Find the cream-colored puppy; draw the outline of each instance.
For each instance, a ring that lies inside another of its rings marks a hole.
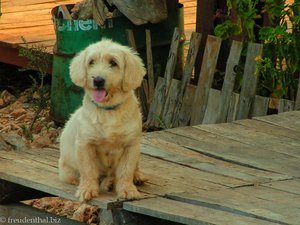
[[[70,67],[70,75],[73,82],[77,85],[84,88],[85,92],[82,106],[74,113],[66,124],[61,136],[60,143],[59,176],[62,181],[75,184],[79,181],[79,185],[76,194],[83,202],[99,195],[100,189],[100,184],[106,190],[112,187],[115,189],[119,198],[131,199],[138,198],[140,194],[133,182],[143,182],[138,170],[138,165],[140,154],[140,141],[142,130],[142,121],[137,99],[134,94],[134,90],[140,85],[145,74],[145,69],[141,59],[136,53],[129,48],[115,43],[110,40],[103,40],[99,42],[91,45],[77,55],[72,61]]]

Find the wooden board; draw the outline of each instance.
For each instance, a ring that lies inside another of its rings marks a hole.
[[[248,118],[251,113],[252,106],[256,92],[259,74],[256,73],[256,63],[255,59],[257,56],[261,56],[263,47],[261,44],[251,43],[249,43],[247,51],[247,55],[246,60],[244,71],[242,84],[239,102],[239,107],[237,115],[237,119],[243,119]]]
[[[208,101],[209,90],[210,90],[213,80],[216,65],[221,44],[221,39],[213,36],[209,35],[207,39],[206,45],[203,58],[200,75],[194,99],[193,107],[191,109],[191,125],[194,125],[202,123],[204,117],[205,111]]]
[[[287,208],[281,201],[291,202],[289,201],[299,202],[299,195],[291,194],[285,191],[276,190],[272,188],[266,187],[253,186],[251,187],[244,187],[233,189],[228,189],[213,191],[200,191],[197,193],[179,193],[168,195],[168,198],[178,201],[188,203],[231,213],[245,216],[251,218],[257,218],[267,222],[272,222],[280,224],[296,224],[300,219],[300,215],[299,208],[295,207],[291,207]],[[275,196],[268,199],[264,198],[265,194],[258,198],[257,192],[266,192],[270,196]]]
[[[207,126],[197,126],[197,128],[208,132],[234,140],[248,145],[253,146],[261,151],[268,150],[280,153],[299,158],[300,160],[300,141],[295,139],[290,138],[285,136],[276,135],[276,133],[270,134],[264,133],[260,131],[256,130],[249,129],[248,127],[242,126],[236,123],[231,123],[227,124],[222,124]]]
[[[235,82],[236,74],[235,68],[239,63],[241,53],[243,44],[242,43],[242,42],[233,41],[231,47],[229,56],[227,62],[224,80],[221,92],[221,96],[218,103],[219,105],[217,111],[217,118],[216,122],[220,123],[222,122],[226,122],[232,94]]]
[[[133,212],[167,220],[180,223],[192,225],[229,225],[227,224],[235,225],[233,224],[240,225],[244,224],[247,225],[260,225],[276,224],[271,222],[266,221],[231,213],[224,211],[192,204],[185,203],[164,198],[154,198],[150,199],[145,199],[140,201],[128,202],[124,203],[124,209]]]
[[[276,125],[282,127],[297,131],[298,132],[300,132],[300,111],[290,111],[292,112],[288,112],[280,114],[270,115],[272,116],[258,117],[254,118],[254,119],[262,121]]]
[[[165,134],[160,132],[159,137],[168,141],[198,152],[207,156],[233,163],[234,164],[266,171],[271,171],[290,176],[299,176],[299,159],[288,155],[268,150],[261,150],[231,139],[224,137],[198,129],[193,128],[188,132],[182,129],[171,129]],[[172,132],[176,130],[176,133]]]

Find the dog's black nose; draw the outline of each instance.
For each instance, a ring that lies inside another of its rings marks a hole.
[[[93,83],[96,88],[103,88],[105,85],[105,79],[104,79],[101,77],[98,76],[94,78]]]

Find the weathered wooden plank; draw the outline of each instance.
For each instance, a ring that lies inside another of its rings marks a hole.
[[[221,39],[213,36],[209,35],[207,39],[206,45],[203,58],[200,75],[197,86],[194,100],[194,104],[191,110],[191,125],[194,125],[202,123],[204,117],[205,111],[207,104],[209,91],[211,87],[214,75],[215,69],[220,48],[221,44]]]
[[[177,164],[182,165],[195,169],[199,170],[198,173],[201,174],[201,178],[204,180],[226,186],[227,187],[236,187],[249,184],[249,180],[257,182],[258,180],[262,180],[264,179],[259,179],[250,175],[240,173],[229,168],[220,166],[214,165],[210,163],[205,163],[192,157],[172,153],[167,150],[163,150],[161,147],[148,145],[142,144],[141,148],[141,152],[144,154],[171,162],[173,162]]]
[[[270,202],[270,204],[279,204],[285,207],[289,206],[285,211],[286,214],[288,210],[296,209],[298,213],[294,213],[294,218],[298,221],[300,221],[300,214],[299,210],[300,206],[300,195],[286,192],[286,190],[277,190],[269,187],[259,186],[255,186],[251,187],[244,187],[236,188],[235,191],[247,195],[251,195],[254,197],[266,200]],[[285,188],[288,190],[288,187]],[[295,224],[297,223],[293,223],[291,224]]]
[[[191,150],[166,141],[162,139],[154,138],[150,138],[148,141],[144,140],[141,148],[141,152],[146,155],[148,155],[168,161],[187,166],[196,169],[218,175],[239,179],[243,181],[256,183],[259,182],[267,182],[273,180],[279,180],[283,178],[283,176],[277,174],[253,169],[236,165],[230,163],[205,156]],[[238,184],[238,182],[234,180],[228,183],[226,180],[222,181],[217,179],[219,183],[222,183],[232,187]]]
[[[151,126],[160,127],[158,120],[159,118],[161,121],[161,113],[163,109],[164,105],[164,98],[162,97],[162,93],[163,93],[165,89],[164,79],[165,78],[159,77],[158,78],[154,92],[154,97],[149,109],[148,114],[146,125]]]
[[[236,93],[232,93],[231,99],[230,100],[229,107],[227,115],[227,122],[231,122],[235,120],[236,120],[238,108],[239,98],[240,95]]]
[[[234,164],[266,171],[271,171],[290,176],[299,176],[299,158],[276,152],[267,149],[263,150],[251,146],[234,140],[211,133],[206,132],[192,127],[192,131],[187,131],[182,129],[172,129],[165,132],[167,133],[159,133],[158,137],[200,153],[213,158],[229,162]],[[172,133],[175,130],[177,134]]]
[[[193,32],[191,37],[190,44],[184,67],[183,72],[181,83],[177,100],[174,110],[174,115],[172,123],[172,127],[177,127],[179,124],[180,111],[184,102],[183,104],[183,100],[191,78],[195,63],[195,62],[200,44],[202,35],[196,32]]]
[[[217,118],[218,114],[217,113],[219,109],[219,103],[221,95],[221,92],[218,90],[211,88],[210,89],[208,99],[208,103],[206,108],[204,117],[202,123],[203,124],[213,124],[217,122]]]
[[[168,93],[168,95],[165,102],[164,107],[162,114],[162,119],[164,123],[166,128],[170,128],[172,127],[172,123],[174,116],[174,109],[177,103],[179,97],[179,93],[178,90],[180,90],[181,85],[181,81],[174,79],[172,79],[171,82]]]
[[[281,137],[281,136],[290,138],[298,140],[300,140],[300,132],[294,131],[283,127],[279,127],[273,124],[265,122],[260,120],[252,119],[247,119],[245,120],[240,120],[233,122],[244,126],[245,126],[255,132],[257,132],[257,131],[273,135],[277,137]]]
[[[15,161],[2,159],[0,165],[0,179],[2,179],[26,187],[41,191],[49,194],[66,198],[72,200],[76,201],[78,200],[75,195],[76,186],[63,183],[59,181],[57,173],[53,173],[48,171],[41,170],[39,163],[38,166],[35,161],[26,161],[18,159],[14,160]],[[116,197],[115,193],[106,193],[106,194],[92,200],[90,204],[95,204],[101,207],[106,208],[110,208],[115,204],[119,204]]]
[[[269,104],[269,98],[261,96],[256,95],[254,100],[253,109],[251,113],[251,117],[262,116],[263,116],[267,115]]]
[[[252,218],[246,216],[229,213],[224,211],[206,207],[185,203],[164,198],[154,198],[150,199],[146,199],[138,201],[128,202],[124,203],[123,208],[129,211],[146,215],[159,218],[166,220],[177,222],[190,225],[218,225],[233,224],[240,225],[245,224],[249,225],[253,224],[254,225],[265,224],[263,225],[271,224],[275,224],[270,222],[263,220]]]
[[[276,223],[279,224],[296,224],[299,220],[299,209],[287,207],[287,205],[278,204],[278,202],[270,200],[266,200],[263,198],[257,198],[251,194],[243,193],[238,192],[239,188],[234,189],[227,189],[212,191],[203,191],[201,190],[197,193],[190,194],[186,193],[177,193],[169,195],[167,197],[174,200],[182,202],[201,206],[223,211],[239,215],[243,215],[250,218],[257,218],[263,221]],[[278,194],[282,194],[272,189],[268,190],[274,195]],[[256,187],[250,187],[246,190],[255,191]]]
[[[258,74],[256,74],[256,63],[255,59],[257,56],[261,56],[263,46],[260,44],[253,43],[249,43],[248,47],[243,79],[240,96],[238,113],[237,114],[237,119],[243,119],[248,118],[251,112],[251,108],[253,103],[256,92],[258,80]]]
[[[184,126],[189,125],[190,120],[191,116],[191,109],[193,106],[194,98],[196,90],[196,86],[192,85],[188,85],[187,89],[186,90],[182,101],[182,105],[180,109],[179,116],[176,126]],[[174,126],[175,128],[175,125]]]
[[[253,146],[260,149],[262,151],[266,149],[295,157],[296,157],[300,160],[300,141],[295,139],[290,138],[285,136],[276,136],[276,134],[269,134],[254,130],[247,128],[249,127],[242,126],[236,123],[231,123],[227,124],[209,125],[197,126],[197,128],[214,134],[219,136],[223,136],[233,140]]]
[[[147,66],[148,84],[148,94],[149,92],[148,104],[152,104],[151,103],[154,95],[155,83],[153,65],[152,51],[151,38],[151,34],[150,30],[146,30],[146,44],[147,62]]]
[[[285,99],[280,99],[279,102],[278,109],[278,113],[286,112],[291,111],[295,110],[294,109],[295,102],[293,101],[292,101]]]
[[[275,125],[289,129],[294,130],[299,132],[300,130],[300,111],[290,111],[292,112],[288,112],[267,116],[254,118],[254,119],[267,122]]]
[[[150,126],[157,125],[156,121],[153,119],[156,117],[162,118],[163,108],[165,102],[168,95],[170,84],[171,86],[172,77],[173,77],[176,65],[179,45],[182,32],[179,28],[175,28],[172,39],[167,63],[164,75],[164,78],[159,78],[156,85],[154,93],[154,97],[151,105],[150,106],[148,115],[147,124]]]
[[[243,45],[243,42],[233,41],[231,47],[229,56],[227,62],[224,80],[221,92],[221,96],[219,101],[219,105],[217,113],[217,120],[216,122],[220,123],[225,122],[227,121],[228,109],[229,109],[231,97],[232,95],[235,82],[236,74],[235,69],[239,62],[240,57]]]
[[[288,193],[297,194],[295,195],[300,195],[300,180],[298,179],[288,179],[290,180],[286,180],[273,182],[262,184],[262,186],[269,187],[273,189],[284,191]]]

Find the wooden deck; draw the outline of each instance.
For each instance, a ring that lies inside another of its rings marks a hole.
[[[1,0],[1,10],[3,14],[0,18],[0,62],[2,62],[19,66],[26,66],[26,60],[18,56],[18,49],[24,45],[23,41],[21,37],[25,38],[29,45],[34,44],[45,46],[49,55],[51,56],[53,51],[53,47],[56,38],[51,16],[51,9],[58,5],[65,4],[73,4],[79,1],[77,0],[29,0],[25,1],[19,0]],[[185,25],[188,38],[193,30],[195,30],[196,16],[196,0],[180,0],[181,3],[185,4]]]
[[[210,224],[265,225],[270,224],[299,225],[300,217],[300,111],[293,111],[265,117],[260,117],[250,120],[242,120],[226,124],[204,125],[176,128],[158,132],[148,133],[143,136],[142,145],[141,169],[151,180],[139,189],[144,194],[144,199],[133,201],[119,202],[113,194],[104,194],[90,202],[106,209],[111,209],[115,207],[121,207],[127,212],[146,215],[165,220],[189,225]],[[75,186],[63,184],[58,180],[57,169],[57,162],[59,154],[58,149],[29,149],[19,146],[19,151],[0,151],[0,179],[8,181],[41,191],[74,200]]]

